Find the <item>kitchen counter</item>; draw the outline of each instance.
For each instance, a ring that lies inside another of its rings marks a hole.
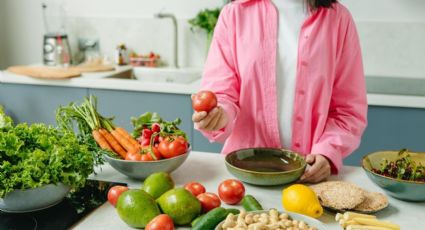
[[[177,186],[183,186],[186,182],[195,181],[201,182],[205,186],[208,191],[216,193],[218,185],[223,179],[234,178],[226,170],[222,155],[199,152],[192,152],[187,161],[179,168],[172,175]],[[405,202],[389,197],[390,206],[376,214],[379,219],[391,221],[400,225],[401,229],[414,230],[423,228],[421,221],[425,208],[425,202],[418,203]],[[94,229],[132,229],[123,222],[110,204],[106,203],[84,219],[73,228],[77,230]],[[282,186],[268,187],[258,187],[249,185],[245,185],[247,194],[251,194],[257,198],[265,209],[276,208],[282,211],[281,200],[280,202]],[[366,174],[358,167],[348,167],[344,167],[340,175],[331,177],[334,180],[343,180],[353,182],[370,191],[383,192],[380,188],[367,178]],[[142,182],[130,179],[116,171],[108,165],[102,167],[102,171],[97,175],[90,178],[94,179],[126,183],[133,188],[140,188]],[[329,230],[342,230],[334,219],[334,214],[325,211],[325,214],[319,219],[327,225]],[[188,228],[177,228],[180,229],[190,229]]]
[[[96,89],[105,89],[142,92],[164,93],[188,95],[195,93],[199,90],[200,84],[200,79],[188,84],[149,82],[145,82],[129,79],[125,79],[109,78],[108,76],[113,75],[117,73],[131,70],[131,67],[118,67],[115,72],[95,73],[85,74],[81,77],[63,80],[47,80],[37,79],[26,76],[21,76],[5,71],[0,71],[0,83],[35,85],[55,86],[70,87]],[[369,91],[368,96],[368,105],[377,106],[401,107],[410,108],[425,108],[425,95],[418,95],[388,94],[388,93]],[[376,79],[374,76],[369,79]]]
[[[59,86],[66,87],[86,88],[95,89],[107,89],[129,91],[149,92],[164,93],[168,93],[189,95],[197,92],[200,85],[200,79],[189,84],[168,83],[152,82],[146,82],[130,79],[120,79],[107,77],[123,72],[132,70],[130,66],[125,66],[123,67],[117,67],[116,71],[105,72],[101,73],[85,73],[80,77],[61,80],[48,80],[38,79],[26,76],[17,75],[7,71],[0,71],[0,83],[22,84],[31,85]]]

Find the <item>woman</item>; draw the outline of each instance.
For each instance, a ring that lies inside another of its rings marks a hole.
[[[348,10],[335,0],[241,0],[237,0],[225,6],[218,21],[205,67],[201,88],[211,90],[216,93],[219,106],[209,113],[203,112],[193,114],[194,125],[211,141],[225,142],[222,153],[228,153],[237,149],[253,147],[273,147],[290,149],[305,155],[309,166],[301,179],[306,182],[319,182],[326,179],[332,173],[338,173],[342,165],[342,160],[357,148],[366,125],[367,108],[366,93],[360,46],[354,22]]]

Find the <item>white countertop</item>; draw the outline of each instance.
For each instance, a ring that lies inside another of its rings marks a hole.
[[[47,80],[37,79],[26,76],[21,76],[5,71],[0,71],[0,83],[39,85],[54,86],[73,87],[84,88],[107,89],[130,91],[165,93],[180,94],[189,95],[197,92],[200,87],[200,79],[188,84],[170,83],[144,82],[128,79],[104,78],[117,73],[126,71],[131,69],[131,67],[118,67],[116,71],[110,72],[85,74],[81,77],[63,80]],[[411,96],[383,94],[372,94],[368,93],[368,104],[374,106],[406,107],[407,108],[425,108],[425,96]]]
[[[197,181],[201,183],[206,187],[207,191],[217,193],[218,184],[225,179],[233,178],[226,169],[222,155],[209,153],[197,152],[192,152],[187,161],[178,169],[172,175],[177,187],[182,187],[185,183],[192,181]],[[389,197],[390,206],[376,214],[380,220],[387,220],[399,224],[403,230],[416,230],[423,229],[421,218],[423,218],[425,207],[425,202],[419,203],[405,202]],[[72,228],[78,230],[95,229],[132,229],[125,224],[119,217],[114,208],[108,203],[100,207]],[[250,185],[246,185],[246,194],[251,194],[256,197],[265,209],[274,208],[282,211],[281,200],[281,196],[282,186],[268,187],[258,187]],[[331,178],[333,180],[343,180],[352,182],[370,191],[382,192],[384,191],[367,178],[366,174],[358,167],[348,167],[343,168],[342,172],[339,176]],[[92,176],[93,179],[127,183],[131,188],[141,188],[141,182],[130,179],[116,171],[107,164],[97,176]],[[327,226],[329,230],[339,230],[343,229],[334,221],[334,214],[327,212],[319,219]],[[180,229],[189,229],[187,228],[177,228]],[[226,204],[222,206],[228,207]]]

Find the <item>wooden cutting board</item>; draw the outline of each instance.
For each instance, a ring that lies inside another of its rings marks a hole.
[[[81,76],[81,72],[78,70],[73,69],[69,68],[48,67],[46,66],[12,66],[7,69],[7,71],[20,75],[30,76],[31,77],[43,79],[54,79],[52,80],[59,79],[67,79]]]
[[[30,76],[31,77],[43,79],[67,79],[81,76],[81,73],[90,72],[98,72],[111,71],[115,70],[115,67],[111,65],[80,65],[78,66],[74,66],[65,68],[61,67],[36,66],[13,66],[8,68],[7,71],[20,75]]]

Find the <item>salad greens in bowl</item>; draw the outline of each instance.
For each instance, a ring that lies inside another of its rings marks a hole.
[[[93,156],[88,146],[84,144],[76,137],[74,133],[61,130],[55,128],[44,124],[35,124],[29,125],[25,123],[14,125],[13,120],[5,114],[2,107],[0,105],[0,182],[0,209],[4,211],[22,212],[40,209],[53,205],[63,199],[67,194],[70,188],[78,188],[84,186],[86,179],[93,171]],[[32,190],[31,196],[24,196],[16,194]],[[33,201],[38,199],[43,201],[35,205]],[[61,193],[58,196],[53,194]]]
[[[364,157],[362,161],[362,166],[369,178],[376,184],[385,190],[390,195],[401,200],[416,201],[425,201],[425,153],[408,152],[405,148],[400,151],[382,151],[369,154]]]

